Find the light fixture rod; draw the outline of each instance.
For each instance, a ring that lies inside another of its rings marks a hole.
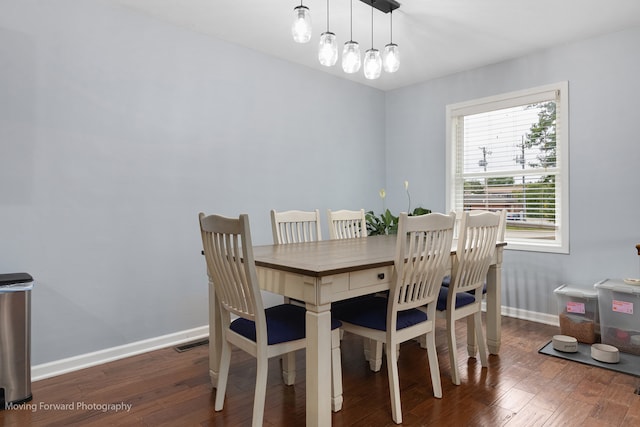
[[[373,49],[373,42],[374,22],[373,9],[373,5],[375,2],[375,0],[372,0],[371,5],[372,6],[371,11],[371,49]]]
[[[327,32],[329,32],[329,0],[327,0]]]
[[[393,32],[393,24],[392,13],[393,11],[391,9],[390,16],[390,43],[393,44],[393,38],[392,40]]]
[[[350,0],[350,41],[353,41],[353,10],[352,1],[354,0]]]
[[[377,9],[384,13],[388,13],[400,7],[400,4],[394,0],[359,0],[364,3]]]

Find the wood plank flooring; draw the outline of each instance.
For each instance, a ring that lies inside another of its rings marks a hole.
[[[511,318],[503,318],[503,341],[500,356],[490,356],[488,369],[480,369],[479,360],[466,357],[465,322],[457,322],[462,385],[454,386],[450,380],[444,321],[437,320],[437,343],[443,388],[443,399],[435,399],[432,394],[426,352],[413,342],[402,344],[399,362],[404,426],[640,426],[640,396],[634,393],[640,385],[640,378],[541,355],[536,352],[558,332],[558,328]],[[25,408],[0,411],[0,426],[224,426],[234,427],[250,425],[255,379],[255,360],[238,350],[234,350],[224,411],[213,411],[215,391],[209,384],[207,346],[201,346],[182,353],[168,348],[33,383],[32,388],[34,399]],[[370,372],[362,356],[362,340],[346,333],[342,345],[344,403],[342,411],[333,414],[333,426],[392,426],[386,367],[377,373]],[[278,359],[270,361],[264,426],[303,426],[305,421],[305,370],[304,352],[298,352],[297,380],[294,386],[283,386]],[[104,406],[119,403],[131,405],[130,411]]]

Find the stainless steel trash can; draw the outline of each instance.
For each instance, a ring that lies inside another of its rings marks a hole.
[[[12,274],[0,274],[0,410],[7,409],[14,405],[32,400],[31,387],[31,365],[30,361],[31,345],[31,291],[33,287],[33,279],[28,273],[16,273]]]

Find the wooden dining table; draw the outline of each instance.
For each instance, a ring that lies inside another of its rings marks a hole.
[[[331,371],[331,303],[354,297],[388,290],[391,282],[397,235],[383,235],[360,238],[275,245],[255,246],[253,249],[260,289],[304,302],[306,306],[306,426],[331,426],[331,375],[327,374]],[[487,276],[486,309],[486,334],[488,347],[491,354],[498,354],[500,347],[501,323],[501,267],[505,243],[499,241]],[[222,334],[219,327],[220,322],[215,293],[210,287],[209,297],[210,337],[209,358],[210,374],[213,387],[217,385]],[[467,340],[469,352],[476,353],[475,335],[471,330]],[[453,241],[450,260],[455,256],[457,242]]]

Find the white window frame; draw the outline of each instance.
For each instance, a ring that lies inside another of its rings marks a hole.
[[[556,222],[558,229],[554,240],[528,239],[524,238],[518,239],[508,238],[506,249],[569,254],[569,135],[568,82],[564,81],[549,85],[452,104],[446,106],[446,201],[447,211],[460,210],[462,206],[456,206],[457,194],[463,190],[463,180],[458,178],[457,174],[463,172],[458,167],[461,157],[457,151],[456,141],[458,117],[539,102],[548,101],[550,94],[556,96],[556,167],[558,171],[556,182]]]

